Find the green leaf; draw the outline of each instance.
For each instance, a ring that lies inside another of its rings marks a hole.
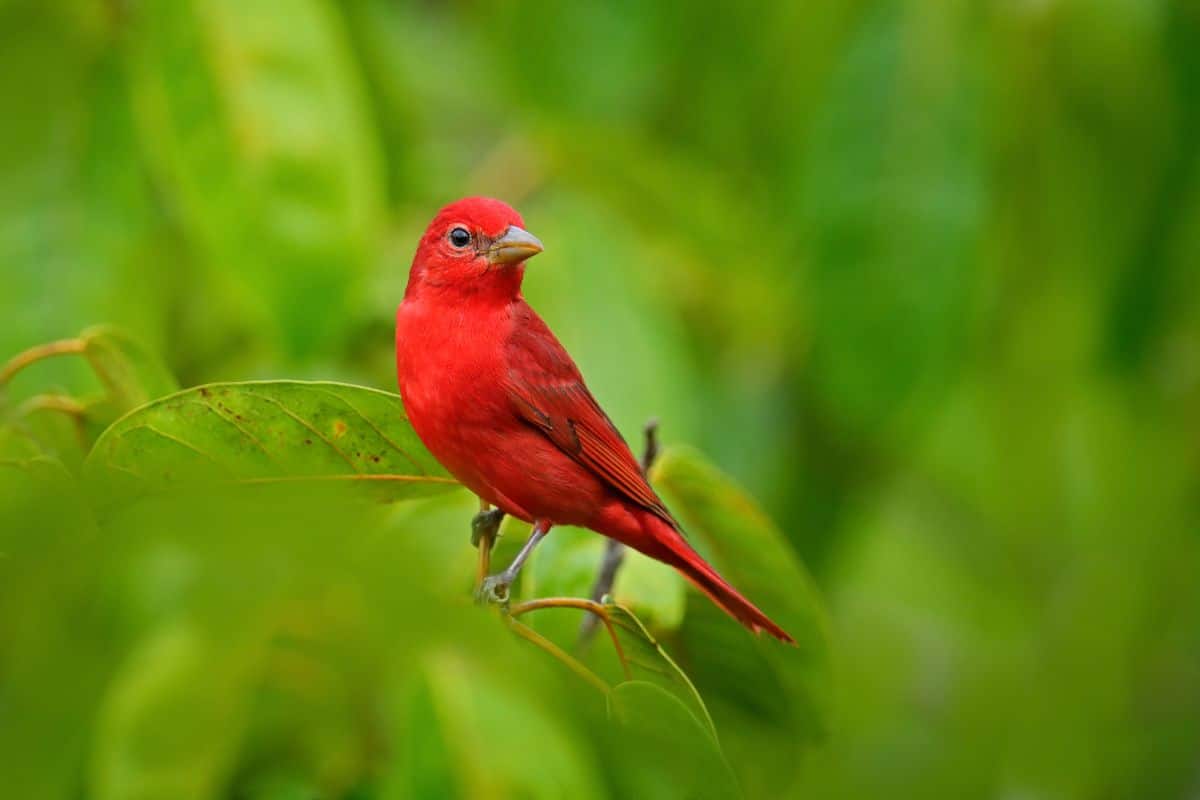
[[[37,394],[16,406],[11,423],[14,435],[18,433],[41,451],[56,453],[75,471],[91,445],[105,429],[123,414],[151,400],[177,391],[178,383],[158,358],[131,336],[111,326],[98,326],[85,331],[77,337],[32,348],[14,357],[8,367],[10,374],[40,365],[50,358],[82,355],[105,392],[96,396],[79,399],[64,393]],[[3,439],[12,440],[13,436],[0,435],[0,454],[5,450]]]
[[[693,683],[636,616],[623,606],[609,602],[602,605],[611,627],[598,619],[596,635],[584,653],[574,644],[582,613],[590,613],[585,605],[587,600],[567,598],[549,598],[516,605],[511,609],[517,624],[529,626],[539,633],[546,630],[545,618],[556,615],[565,626],[549,628],[548,639],[554,639],[553,633],[559,634],[556,644],[611,686],[635,680],[653,683],[679,699],[702,726],[715,738],[716,730],[704,702]],[[540,607],[521,609],[522,605],[533,605],[543,602],[548,604]]]
[[[446,649],[429,653],[423,660],[421,673],[409,688],[409,716],[403,732],[405,768],[392,775],[395,782],[382,792],[383,797],[450,797],[595,798],[603,796],[597,767],[581,752],[569,719],[555,713],[555,706],[522,684],[501,680],[504,671],[471,653],[463,654]]]
[[[267,484],[296,481],[330,485],[351,484],[363,487],[380,499],[392,500],[429,494],[458,486],[427,451],[409,425],[399,396],[371,389],[330,382],[275,381],[215,384],[193,388],[153,402],[122,418],[100,437],[85,463],[85,473],[106,498],[119,499],[164,487],[187,477],[245,484]]]
[[[629,739],[622,744],[639,753],[638,765],[641,769],[631,770],[620,778],[634,785],[621,787],[620,796],[640,797],[738,798],[743,795],[712,731],[699,722],[679,699],[655,684],[642,681],[631,681],[616,687],[609,696],[610,712],[621,727],[622,734]],[[653,771],[644,768],[652,763]]]
[[[812,580],[778,528],[740,487],[691,449],[672,448],[663,453],[652,471],[654,482],[680,520],[697,550],[703,554],[729,581],[795,638],[798,646],[790,648],[768,637],[751,638],[706,598],[694,593],[680,636],[691,672],[722,727],[751,733],[741,744],[748,750],[760,751],[754,763],[775,757],[781,778],[794,772],[800,748],[823,735],[829,686],[829,650],[826,614]],[[740,761],[731,751],[733,764]]]
[[[518,624],[528,626],[563,649],[612,687],[633,680],[650,682],[671,694],[686,706],[699,724],[715,738],[716,731],[703,699],[690,679],[636,615],[619,603],[607,602],[602,604],[611,627],[597,619],[594,636],[583,651],[578,644],[578,633],[583,614],[591,614],[582,604],[590,601],[564,596],[526,602],[530,604],[541,602],[551,603],[544,607],[521,610],[521,602],[512,607]]]
[[[178,391],[178,383],[160,359],[135,339],[122,331],[109,326],[99,326],[84,331],[80,337],[84,344],[83,354],[107,391],[108,399],[118,416],[150,401]]]
[[[651,683],[666,691],[683,703],[695,720],[715,741],[717,734],[705,703],[691,680],[650,633],[638,618],[622,606],[607,602],[605,607],[609,614],[625,659],[631,668],[632,676],[629,680]],[[608,652],[612,650],[601,631],[594,646],[598,650]]]
[[[119,329],[109,326],[98,326],[84,331],[79,338],[83,345],[82,354],[105,390],[103,395],[83,400],[80,405],[78,438],[84,443],[85,452],[76,457],[81,459],[87,450],[112,423],[136,407],[178,391],[178,382],[159,358],[137,340]]]
[[[0,132],[0,248],[4,287],[0,295],[0,360],[39,341],[57,337],[89,320],[111,319],[152,337],[168,315],[163,289],[177,267],[166,268],[151,246],[163,228],[144,177],[135,143],[133,117],[119,57],[111,44],[107,12],[91,3],[25,3],[7,4],[0,22],[0,49],[5,53],[5,69],[0,81],[0,114],[7,122]],[[81,364],[65,360],[51,368],[55,383],[74,390],[87,381]]]
[[[141,4],[130,11],[130,71],[143,142],[155,174],[178,211],[181,223],[214,273],[236,286],[241,311],[252,316],[264,312],[277,344],[292,356],[307,356],[335,345],[344,329],[358,279],[363,275],[382,214],[381,161],[362,87],[336,11],[326,0],[302,0],[288,4],[286,15],[275,4],[258,0],[184,0],[174,3]]]

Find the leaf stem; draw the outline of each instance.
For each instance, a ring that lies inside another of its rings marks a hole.
[[[18,417],[24,417],[38,411],[53,411],[65,414],[69,416],[74,425],[75,433],[85,453],[89,446],[85,424],[86,410],[84,405],[70,396],[55,394],[40,394],[32,397],[23,402],[17,409]]]
[[[580,609],[590,612],[588,619],[598,619],[602,621],[609,634],[627,680],[633,680],[632,670],[618,637],[607,609],[601,603],[581,598],[555,597],[537,599],[517,604],[509,609],[509,615],[513,618],[532,611],[548,608],[569,608]]]
[[[44,359],[60,355],[83,353],[86,347],[86,342],[80,338],[73,338],[43,344],[35,346],[15,356],[0,368],[0,388],[4,388],[16,374],[27,366]]]
[[[84,415],[85,409],[83,405],[70,396],[54,394],[40,394],[32,397],[22,403],[17,410],[18,416],[24,416],[37,411],[46,410],[58,411],[78,419]]]

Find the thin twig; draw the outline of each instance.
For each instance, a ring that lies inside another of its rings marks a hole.
[[[644,425],[644,448],[641,463],[642,470],[644,475],[648,476],[651,468],[659,453],[659,444],[657,435],[659,423],[657,419],[651,419]]]
[[[599,571],[591,593],[592,602],[599,603],[612,591],[617,574],[623,562],[626,548],[624,544],[614,539],[608,539]],[[658,420],[650,419],[644,427],[644,448],[641,463],[643,474],[647,476],[659,452],[658,432]],[[588,614],[581,622],[578,636],[580,646],[586,645],[594,634],[597,620],[596,615]]]
[[[40,394],[29,398],[20,405],[17,410],[17,416],[24,416],[37,411],[48,410],[64,413],[77,419],[83,416],[85,412],[85,407],[75,399],[66,395],[46,394]]]
[[[29,398],[20,405],[17,410],[17,416],[24,417],[39,411],[53,411],[65,414],[72,420],[74,430],[81,447],[86,452],[89,447],[85,423],[86,409],[79,401],[67,395],[49,394],[40,394]]]
[[[0,388],[4,387],[17,373],[26,367],[40,360],[58,355],[82,353],[86,347],[86,342],[79,338],[74,338],[47,343],[33,347],[15,356],[0,368]]]
[[[580,598],[559,597],[537,599],[517,604],[509,609],[509,615],[514,618],[529,612],[549,608],[567,608],[580,609],[589,612],[585,619],[600,619],[607,629],[627,680],[633,679],[630,663],[620,642],[608,610],[601,603]]]

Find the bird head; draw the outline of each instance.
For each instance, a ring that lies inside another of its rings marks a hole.
[[[543,250],[542,242],[524,229],[522,217],[507,204],[491,198],[469,197],[452,203],[441,209],[427,228],[419,243],[410,272],[408,292],[415,292],[427,287],[463,293],[474,293],[483,291],[515,294],[519,291],[525,260]]]

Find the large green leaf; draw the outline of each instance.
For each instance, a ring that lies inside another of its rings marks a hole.
[[[685,705],[658,685],[642,681],[629,681],[615,688],[609,698],[611,712],[623,736],[629,738],[624,744],[642,754],[638,767],[619,777],[632,785],[622,787],[621,795],[631,797],[740,798],[741,794],[734,776],[712,731],[698,721]],[[645,768],[653,763],[653,771]]]
[[[490,665],[484,660],[447,649],[430,653],[420,666],[421,672],[408,688],[405,723],[399,736],[404,746],[398,757],[404,768],[393,773],[381,794],[385,798],[448,797],[596,798],[603,795],[598,765],[581,756],[569,719],[556,714],[553,705],[518,683],[500,681],[505,669]]]
[[[157,400],[122,418],[100,437],[85,463],[86,473],[102,490],[101,496],[118,499],[193,477],[258,485],[300,480],[327,484],[352,483],[367,487],[377,498],[390,500],[423,495],[457,486],[423,446],[409,425],[399,396],[371,389],[330,382],[274,381],[218,384],[197,387]]]
[[[264,310],[277,341],[291,355],[304,356],[337,343],[356,284],[366,265],[382,211],[381,168],[363,91],[337,14],[326,0],[299,0],[282,8],[264,0],[186,0],[174,3],[139,4],[131,13],[130,71],[145,150],[188,235],[195,241],[214,274],[240,288],[242,310],[253,315]]]
[[[71,329],[90,319],[113,319],[144,334],[156,330],[166,314],[162,288],[172,270],[148,267],[147,246],[155,228],[152,205],[135,151],[132,115],[119,60],[108,46],[104,11],[93,3],[6,3],[0,11],[0,46],[5,65],[0,80],[0,159],[0,271],[5,282],[0,295],[0,358]],[[56,382],[74,389],[87,381],[80,364],[64,360],[51,368]]]
[[[797,647],[787,647],[768,637],[750,637],[703,596],[693,595],[680,635],[683,659],[714,714],[719,728],[739,731],[739,738],[725,741],[732,763],[756,763],[763,779],[785,782],[794,775],[798,754],[805,745],[822,736],[825,726],[829,673],[829,649],[826,614],[814,584],[780,530],[741,488],[692,450],[672,448],[663,453],[651,473],[654,481],[697,548],[726,578],[796,639]],[[744,786],[748,794],[780,787],[754,786],[748,780]],[[775,767],[762,772],[761,765],[773,761]]]
[[[717,734],[706,706],[692,681],[651,634],[636,616],[621,606],[609,602],[605,607],[609,615],[633,681],[651,683],[667,691],[685,706],[698,724],[715,742]],[[601,643],[605,651],[609,652],[606,641]]]

